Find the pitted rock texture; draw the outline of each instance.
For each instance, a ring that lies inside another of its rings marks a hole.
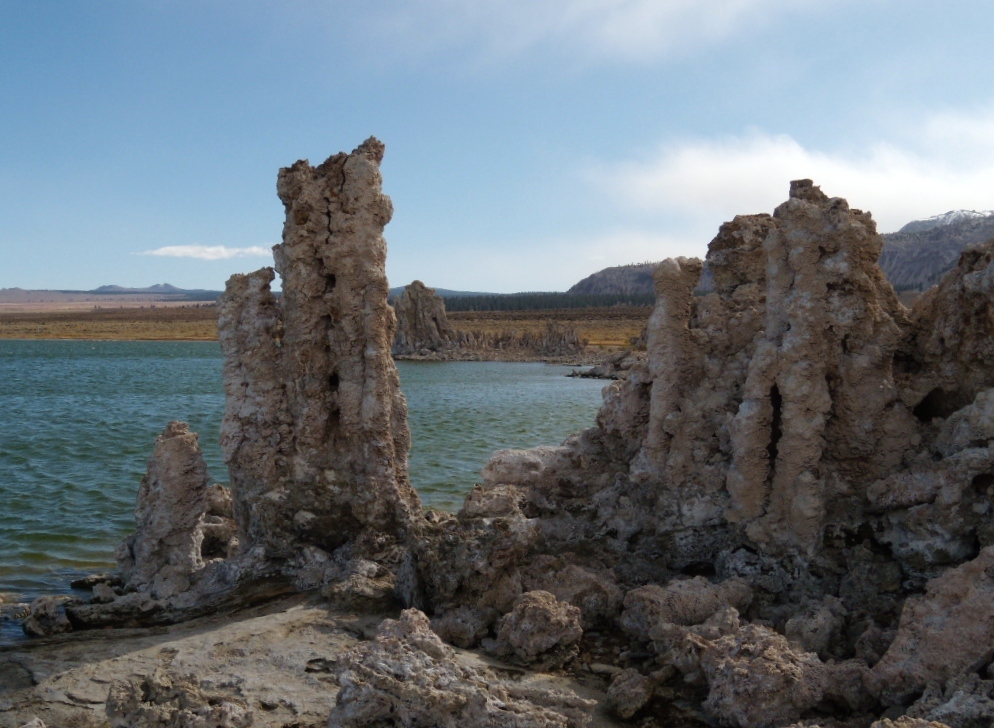
[[[434,290],[425,286],[421,281],[415,280],[405,288],[394,304],[394,309],[397,319],[397,327],[393,343],[392,352],[395,356],[426,352],[436,352],[447,348],[455,337],[455,331],[450,326],[447,319],[444,300]]]
[[[28,636],[39,637],[70,632],[73,628],[67,616],[61,608],[66,599],[54,596],[44,596],[36,599],[30,604],[27,616],[22,625],[23,630]]]
[[[986,726],[994,722],[994,680],[984,679],[975,672],[959,675],[944,685],[933,683],[924,690],[921,696],[908,710],[907,715],[920,722],[933,721],[956,728],[971,728],[975,726]]]
[[[308,543],[330,553],[368,529],[400,537],[420,513],[420,502],[409,481],[407,463],[410,440],[405,404],[391,352],[396,320],[388,302],[383,229],[392,216],[392,203],[381,191],[382,144],[372,137],[350,154],[337,154],[315,168],[303,160],[279,172],[277,189],[287,211],[282,243],[273,249],[284,292],[278,302],[270,291],[272,269],[232,277],[219,304],[219,333],[225,360],[226,411],[222,429],[222,446],[231,471],[232,496],[243,550],[261,546],[267,559],[286,559]]]
[[[497,653],[519,663],[534,665],[539,669],[559,668],[578,653],[577,644],[582,634],[580,609],[570,604],[558,601],[552,593],[541,591],[531,591],[523,594],[515,600],[512,610],[502,619],[497,632]]]
[[[989,664],[994,656],[994,547],[988,547],[975,559],[929,582],[924,596],[909,596],[902,612],[896,638],[872,672],[869,685],[886,704],[900,704],[929,685],[944,685],[951,679]]]
[[[192,675],[178,675],[166,670],[156,670],[152,675],[111,684],[106,702],[106,713],[111,726],[115,728],[249,728],[253,722],[253,713],[245,703],[231,698],[212,695],[201,690],[198,678]]]
[[[705,710],[724,725],[761,728],[786,725],[798,720],[804,712],[811,709],[822,700],[825,688],[825,667],[814,654],[794,652],[783,637],[765,628],[749,625],[738,634],[724,637],[705,647],[701,663],[709,688]]]
[[[675,580],[662,587],[653,583],[626,593],[624,604],[625,610],[621,618],[621,626],[633,635],[648,635],[658,624],[667,623],[684,626],[701,624],[725,607],[732,606],[743,612],[752,601],[752,590],[742,578],[733,578],[719,584],[713,584],[703,576],[690,579]]]
[[[136,531],[118,550],[118,564],[127,588],[133,591],[143,591],[158,599],[167,599],[190,589],[190,578],[204,567],[201,548],[204,537],[204,519],[209,507],[210,482],[196,433],[192,433],[186,423],[172,421],[156,441],[146,474],[142,481],[135,511]]]
[[[570,728],[588,725],[594,703],[568,692],[544,691],[502,680],[488,671],[460,663],[453,650],[445,645],[431,630],[428,618],[418,610],[405,610],[398,620],[385,620],[372,640],[353,649],[339,659],[338,680],[340,687],[337,704],[329,719],[329,728],[364,728],[368,726],[389,725],[407,728],[430,726],[461,728],[468,726],[493,726],[497,728]]]
[[[654,688],[653,681],[649,678],[642,675],[636,670],[630,668],[619,673],[614,677],[608,690],[607,699],[608,707],[619,717],[623,719],[630,719],[652,699]]]

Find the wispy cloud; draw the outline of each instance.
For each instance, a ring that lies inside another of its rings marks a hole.
[[[246,257],[265,257],[271,255],[271,249],[261,246],[237,247],[190,245],[167,246],[140,252],[139,255],[148,255],[166,257],[188,258],[212,261]]]
[[[404,46],[415,45],[425,52],[453,46],[471,50],[474,55],[505,58],[545,46],[558,53],[564,51],[595,60],[645,61],[720,41],[737,34],[754,30],[791,12],[826,9],[849,0],[716,0],[503,0],[499,2],[475,2],[468,0],[412,0],[402,4],[389,4],[380,14],[379,28]]]
[[[948,113],[927,118],[919,125],[896,134],[897,142],[871,144],[859,149],[827,150],[805,146],[790,136],[754,131],[731,137],[665,143],[646,161],[607,164],[592,171],[590,176],[613,193],[621,208],[656,219],[652,225],[712,236],[721,222],[741,213],[768,212],[785,199],[790,179],[811,178],[829,195],[846,197],[852,206],[872,212],[882,232],[894,230],[910,220],[955,209],[989,209],[994,207],[994,107],[974,114]]]

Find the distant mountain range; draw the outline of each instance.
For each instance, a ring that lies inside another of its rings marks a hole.
[[[884,241],[880,264],[885,274],[897,290],[923,290],[936,283],[954,265],[965,248],[994,238],[994,211],[954,210],[942,214],[910,222],[896,232],[883,235]],[[166,282],[143,288],[130,288],[107,284],[89,291],[29,291],[16,288],[0,289],[0,303],[25,301],[44,296],[47,301],[55,296],[77,300],[81,297],[145,297],[166,300],[214,301],[222,291],[178,288]],[[574,285],[563,295],[584,296],[650,296],[654,294],[652,273],[659,262],[644,262],[606,268],[591,274]],[[503,294],[435,288],[436,292],[444,298],[470,298],[497,297]],[[704,293],[710,289],[710,276],[707,269],[697,292]],[[389,290],[391,300],[401,294],[405,286],[397,286]],[[534,294],[504,294],[513,296],[538,295]]]
[[[901,228],[897,233],[918,233],[966,221],[994,217],[994,211],[955,210],[938,215],[910,222]]]
[[[994,211],[982,212],[959,210],[909,223],[897,232],[884,235],[884,245],[879,264],[896,290],[923,290],[938,282],[941,277],[954,266],[961,252],[968,246],[984,242],[994,237]]]
[[[199,302],[214,301],[222,292],[199,289],[183,289],[164,283],[142,288],[130,288],[113,285],[106,285],[90,290],[29,290],[17,288],[0,289],[0,303],[27,303],[92,302],[96,303],[140,301],[154,302],[159,301],[195,301]]]
[[[994,238],[994,211],[953,210],[943,214],[910,222],[896,232],[883,235],[884,243],[880,264],[886,276],[897,290],[923,290],[938,282],[943,275],[954,266],[960,254],[965,248]],[[654,294],[652,273],[658,263],[648,262],[607,268],[588,276],[569,289],[569,293],[608,295],[613,294]],[[698,293],[709,292],[711,281],[709,273],[706,269]]]

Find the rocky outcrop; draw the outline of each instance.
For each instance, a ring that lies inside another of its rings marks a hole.
[[[607,357],[600,363],[587,369],[578,370],[574,369],[567,377],[605,379],[615,380],[625,378],[629,372],[643,357],[638,354],[633,354],[631,350],[625,350]],[[641,344],[641,349],[646,348],[644,339]],[[632,344],[638,344],[637,338]]]
[[[327,724],[332,728],[356,728],[386,724],[408,728],[420,726],[489,726],[513,728],[580,727],[588,724],[594,703],[569,692],[536,690],[501,679],[492,672],[458,662],[455,653],[432,632],[428,618],[418,610],[407,610],[396,620],[385,620],[372,640],[341,656],[337,675],[340,688],[337,704]]]
[[[987,588],[980,567],[964,566],[990,543],[994,470],[989,392],[992,382],[994,243],[966,251],[954,272],[909,311],[902,305],[877,264],[882,242],[869,215],[801,180],[773,215],[741,216],[722,227],[707,253],[713,292],[695,296],[703,264],[690,258],[666,261],[655,271],[657,305],[647,328],[647,362],[633,364],[625,378],[608,386],[596,426],[556,448],[497,452],[457,517],[436,519],[419,532],[402,596],[437,614],[472,614],[476,627],[461,634],[464,643],[497,627],[517,596],[529,589],[529,576],[542,570],[553,583],[567,565],[593,573],[626,592],[620,623],[627,635],[708,693],[706,708],[718,722],[741,726],[774,726],[802,720],[827,704],[862,713],[883,702],[906,706],[925,685],[946,685],[988,662],[987,617],[979,605]],[[949,613],[949,629],[983,648],[958,648],[933,618],[957,595],[963,607]],[[945,659],[944,643],[961,658]],[[912,595],[929,584],[924,602]]]
[[[560,668],[578,653],[577,643],[582,635],[581,611],[571,604],[557,600],[553,594],[543,591],[529,591],[517,598],[510,613],[502,619],[497,632],[497,648],[498,654],[521,664],[534,665],[539,669]]]
[[[126,586],[130,590],[148,592],[156,599],[168,599],[190,588],[190,577],[204,567],[201,549],[204,538],[203,526],[208,507],[209,479],[206,465],[195,433],[190,432],[187,423],[171,422],[157,440],[139,491],[135,512],[136,532],[118,548],[118,565]]]
[[[397,327],[393,342],[392,351],[395,356],[440,351],[449,346],[455,337],[455,331],[450,327],[446,315],[444,300],[432,289],[425,286],[421,281],[415,280],[405,288],[394,304],[394,309],[397,319]]]
[[[752,591],[744,579],[732,578],[716,586],[702,577],[690,579],[674,580],[664,587],[657,584],[650,584],[630,590],[625,596],[623,612],[619,621],[620,627],[635,641],[652,641],[657,652],[663,654],[676,647],[690,634],[715,638],[721,635],[735,632],[739,626],[738,613],[745,610],[752,601]]]
[[[934,689],[947,685],[954,678],[977,670],[989,664],[994,657],[994,547],[987,547],[978,557],[959,567],[950,570],[928,583],[925,595],[909,597],[902,612],[896,636],[890,648],[873,669],[868,683],[886,705],[901,704],[927,687]]]
[[[100,575],[74,582],[73,587],[92,590],[88,603],[74,598],[64,603],[68,622],[82,628],[122,624],[159,623],[187,618],[219,606],[225,601],[224,593],[234,589],[244,566],[230,565],[225,559],[235,553],[238,544],[230,494],[226,488],[210,482],[197,436],[184,422],[171,422],[156,442],[140,487],[135,512],[136,532],[126,538],[117,550],[118,572],[112,575]]]
[[[219,334],[225,358],[226,409],[221,441],[231,474],[231,487],[243,551],[257,547],[267,560],[292,558],[306,544],[329,553],[367,532],[401,537],[420,512],[419,499],[410,484],[406,465],[411,438],[406,421],[406,405],[390,352],[396,320],[387,302],[388,288],[384,268],[387,247],[381,232],[393,213],[391,202],[381,191],[380,163],[384,145],[372,138],[350,154],[337,154],[315,168],[303,160],[280,171],[277,188],[286,209],[283,243],[273,249],[284,292],[277,303],[269,288],[274,272],[268,268],[247,276],[233,276],[219,302]]]
[[[106,715],[113,728],[247,728],[253,724],[253,712],[245,703],[226,696],[212,695],[201,690],[198,677],[190,675],[178,675],[165,670],[156,670],[151,676],[111,684],[106,702]]]
[[[67,616],[61,608],[66,599],[54,596],[45,596],[35,599],[30,605],[26,618],[23,623],[23,630],[28,636],[39,637],[64,633],[72,631],[72,626]]]
[[[816,706],[823,698],[825,689],[825,667],[814,655],[792,651],[785,638],[769,629],[749,624],[738,633],[726,636],[705,646],[700,663],[710,690],[704,709],[723,725],[765,727],[788,725],[800,719],[801,715]]]
[[[649,678],[640,674],[637,670],[630,668],[617,674],[612,681],[607,694],[607,705],[617,716],[623,719],[630,719],[650,701],[653,695],[654,689],[653,681]]]
[[[283,592],[286,579],[301,590],[343,580],[340,599],[389,601],[396,567],[407,531],[422,519],[420,502],[409,481],[407,463],[410,442],[405,403],[390,350],[396,320],[387,302],[383,229],[392,214],[390,199],[381,193],[382,144],[371,138],[351,154],[337,154],[316,168],[302,160],[279,172],[277,191],[287,211],[282,244],[273,249],[284,290],[278,300],[270,290],[274,269],[232,276],[219,303],[219,336],[224,357],[226,406],[221,435],[222,452],[229,467],[231,490],[211,486],[195,435],[183,423],[172,423],[157,441],[136,509],[137,532],[119,550],[124,596],[95,595],[89,604],[74,603],[66,608],[72,622],[84,626],[130,623],[163,623]],[[376,560],[373,570],[349,570],[348,564]]]

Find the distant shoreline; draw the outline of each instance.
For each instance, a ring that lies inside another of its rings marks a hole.
[[[216,306],[192,303],[164,305],[158,302],[154,305],[119,307],[57,308],[53,306],[46,310],[12,310],[6,306],[0,306],[0,340],[51,341],[167,341],[194,342],[218,341]],[[541,311],[500,311],[454,312],[449,316],[450,324],[457,330],[492,335],[544,331],[549,321],[572,326],[590,343],[589,356],[596,357],[630,347],[630,341],[642,334],[651,311],[650,307],[617,306],[608,308],[560,309]],[[472,355],[454,357],[461,359],[544,361],[550,358],[495,350]]]

